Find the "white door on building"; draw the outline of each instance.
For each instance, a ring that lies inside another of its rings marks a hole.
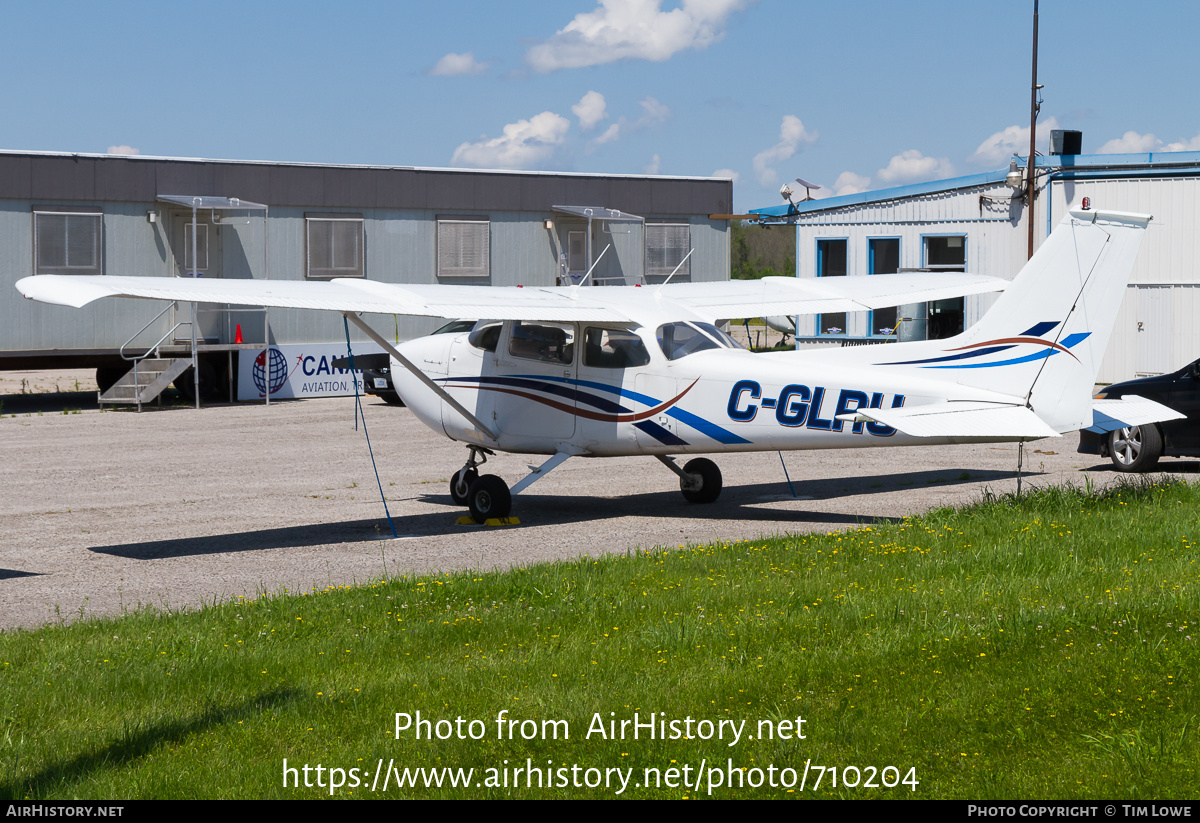
[[[219,227],[211,222],[209,212],[197,216],[193,241],[192,213],[176,213],[172,219],[171,245],[176,276],[189,277],[218,278],[222,276],[221,267],[222,253]],[[198,340],[219,341],[224,323],[224,315],[221,304],[201,303],[197,305],[197,324],[196,335]],[[191,320],[191,304],[181,304],[175,313],[177,322]],[[179,341],[190,340],[190,331],[186,326],[177,330],[176,337]]]
[[[1171,371],[1173,367],[1171,360],[1171,344],[1173,331],[1171,298],[1172,286],[1147,286],[1137,288],[1136,372],[1138,376],[1161,374]]]

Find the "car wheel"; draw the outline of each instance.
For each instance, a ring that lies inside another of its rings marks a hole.
[[[485,475],[477,479],[470,488],[468,503],[471,515],[477,523],[484,523],[487,519],[507,517],[511,511],[511,493],[505,482],[495,475]]]
[[[1116,469],[1122,472],[1145,472],[1154,468],[1162,454],[1162,441],[1160,433],[1154,424],[1129,427],[1116,430],[1110,433],[1108,447],[1110,457]]]
[[[467,505],[471,486],[478,479],[478,471],[473,468],[463,468],[454,474],[450,482],[450,493],[455,505]]]
[[[690,484],[687,480],[681,479],[681,491],[686,500],[691,503],[702,504],[713,503],[718,497],[722,489],[722,477],[719,468],[710,460],[703,458],[699,458],[688,462],[684,467],[684,472],[698,478],[698,484],[694,479]]]

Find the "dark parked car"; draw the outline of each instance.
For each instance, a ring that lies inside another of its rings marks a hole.
[[[1081,430],[1079,452],[1110,457],[1117,470],[1127,472],[1139,472],[1151,470],[1162,456],[1200,456],[1200,359],[1176,372],[1118,383],[1106,387],[1096,395],[1096,399],[1118,399],[1127,395],[1134,395],[1158,402],[1186,416],[1182,419],[1120,429],[1106,434],[1096,434]]]
[[[393,385],[390,376],[390,362],[389,365],[363,369],[364,390],[367,394],[374,395],[393,405],[405,405]]]

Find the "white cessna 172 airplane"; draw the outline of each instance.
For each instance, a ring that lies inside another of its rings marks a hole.
[[[698,457],[679,467],[672,456],[737,451],[926,445],[1033,440],[1096,425],[1101,432],[1180,416],[1168,408],[1137,398],[1092,403],[1092,388],[1149,216],[1092,210],[1085,204],[1072,210],[1012,283],[978,275],[917,273],[817,279],[767,278],[763,280],[614,287],[505,287],[389,284],[350,279],[320,282],[46,275],[23,278],[16,286],[27,298],[76,307],[110,296],[340,311],[390,353],[396,388],[412,412],[429,427],[467,445],[471,455],[451,481],[451,495],[478,520],[509,515],[512,497],[572,456],[653,455],[678,475],[687,501],[709,503],[721,493],[722,475],[713,461]],[[998,290],[1008,287],[978,324],[950,339],[858,347],[755,354],[744,350],[715,324],[734,317],[854,311]],[[433,335],[394,346],[362,321],[359,312],[481,319],[469,333]],[[478,467],[496,450],[551,456],[511,489],[495,475],[479,476]]]

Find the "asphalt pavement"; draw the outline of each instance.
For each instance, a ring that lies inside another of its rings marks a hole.
[[[1001,493],[1016,490],[1016,444],[784,452],[782,462],[777,452],[713,455],[724,475],[725,489],[717,503],[701,507],[683,501],[676,476],[651,457],[570,460],[513,501],[520,525],[501,527],[456,524],[466,510],[452,504],[448,478],[466,461],[467,449],[425,428],[407,411],[368,397],[364,416],[398,540],[391,537],[361,425],[356,429],[353,398],[143,411],[79,411],[51,398],[9,407],[0,421],[0,481],[4,490],[0,522],[0,628],[29,627],[140,608],[187,609],[242,596],[305,591],[412,573],[504,568],[563,558],[809,531],[832,531],[978,500],[986,490]],[[1076,453],[1077,435],[1026,445],[1025,484],[1112,482],[1117,476],[1106,460]],[[497,454],[483,469],[514,484],[538,458]],[[1197,461],[1163,460],[1167,471],[1196,472]]]

